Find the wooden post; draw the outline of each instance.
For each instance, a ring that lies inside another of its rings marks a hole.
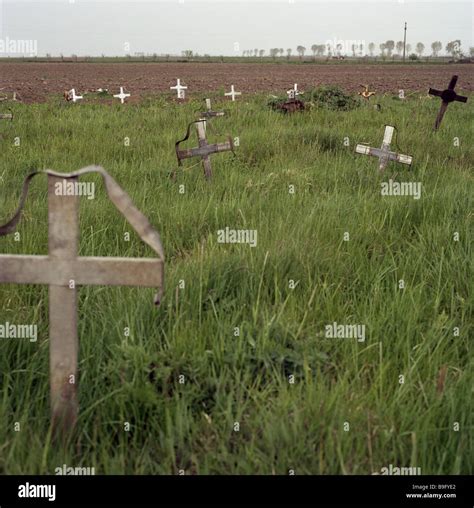
[[[207,146],[206,133],[206,120],[196,122],[199,143],[199,147],[203,147]],[[202,156],[203,160],[204,172],[206,179],[210,179],[212,175],[212,171],[210,159],[208,154]]]
[[[68,286],[49,285],[50,358],[51,407],[53,427],[61,431],[75,426],[78,412],[77,391],[78,344],[77,323],[77,293],[76,284],[72,273]],[[48,177],[48,200],[49,252],[51,259],[58,262],[65,261],[73,261],[77,258],[79,233],[78,216],[78,196],[59,196],[55,194],[55,183],[62,183],[62,179],[55,177]],[[76,182],[77,178],[72,179]]]

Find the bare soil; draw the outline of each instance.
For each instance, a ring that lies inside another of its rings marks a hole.
[[[79,94],[101,88],[108,88],[109,92],[118,93],[121,85],[130,93],[135,101],[146,95],[170,92],[169,87],[175,85],[177,77],[188,87],[187,93],[228,91],[233,83],[237,91],[245,93],[259,92],[282,93],[297,83],[300,89],[322,85],[338,85],[352,93],[361,90],[360,84],[367,84],[378,93],[397,93],[401,88],[407,93],[415,91],[427,93],[429,87],[445,89],[452,75],[457,74],[459,78],[457,89],[458,93],[474,91],[474,64],[426,64],[420,65],[362,64],[269,64],[207,63],[14,63],[0,62],[0,93],[16,91],[24,102],[45,102],[50,96],[59,95],[74,87]]]

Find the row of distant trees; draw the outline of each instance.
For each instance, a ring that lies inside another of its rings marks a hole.
[[[342,56],[344,48],[342,44],[338,44],[334,47],[329,44],[315,44],[310,47],[313,57],[334,56]],[[398,41],[389,40],[378,45],[379,53],[382,58],[391,58],[396,54],[401,57],[403,53],[403,41]],[[367,50],[371,57],[375,56],[375,52],[377,48],[375,42],[370,42],[366,49],[364,45],[351,44],[352,57],[361,57],[367,55]],[[455,58],[459,58],[464,56],[461,46],[461,40],[455,40],[447,43],[445,47],[445,52]],[[271,48],[268,55],[273,58],[282,57],[286,55],[288,59],[293,55],[293,48],[284,49],[282,48]],[[267,55],[265,49],[243,50],[243,56],[263,57]],[[438,57],[443,47],[442,41],[435,41],[431,43],[431,56]],[[422,42],[418,42],[413,49],[420,58],[425,52],[426,47]],[[300,45],[296,47],[296,52],[300,59],[304,57],[307,51],[306,47]],[[407,43],[406,46],[406,55],[408,56],[412,51],[412,45]],[[469,52],[470,57],[474,57],[474,47],[470,47]]]

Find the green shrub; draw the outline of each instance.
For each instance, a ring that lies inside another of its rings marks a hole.
[[[354,109],[359,106],[359,102],[351,96],[347,94],[340,88],[336,86],[323,86],[309,91],[307,96],[315,106],[331,110],[346,111]]]

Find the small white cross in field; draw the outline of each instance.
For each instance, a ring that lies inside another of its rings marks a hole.
[[[235,85],[231,85],[231,91],[223,95],[232,97],[232,101],[235,101],[235,97],[241,95],[241,92],[236,92],[234,86]]]
[[[76,94],[75,89],[73,88],[68,92],[69,96],[69,100],[72,100],[74,103],[78,101],[83,99],[83,96],[77,95]]]
[[[123,88],[124,87],[120,87],[120,94],[115,95],[112,97],[117,98],[119,98],[122,104],[126,101],[124,100],[132,95],[124,93]]]
[[[169,88],[172,90],[176,90],[178,99],[184,99],[185,97],[185,89],[186,91],[188,87],[180,84],[180,79],[177,79],[177,85]]]
[[[287,93],[289,97],[289,99],[294,99],[303,92],[299,92],[298,90],[298,86],[295,82],[294,87],[294,88],[287,91]]]
[[[386,125],[385,131],[382,145],[380,149],[370,147],[359,143],[356,147],[356,153],[372,156],[379,158],[379,170],[383,171],[386,167],[389,161],[397,162],[411,166],[413,158],[410,156],[390,151],[390,147],[395,127]]]

